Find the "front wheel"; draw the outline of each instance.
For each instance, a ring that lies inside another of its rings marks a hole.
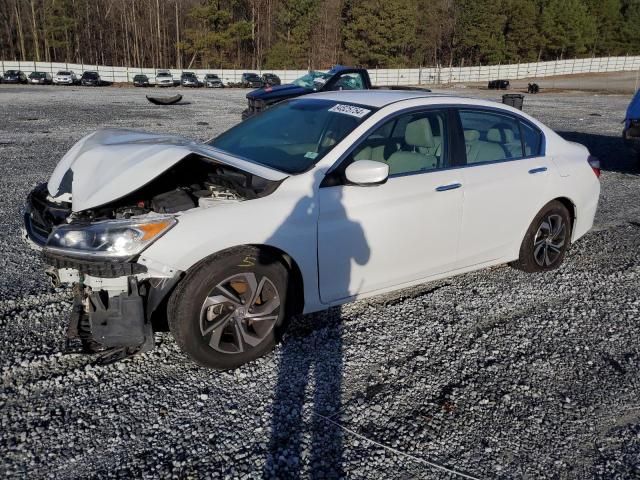
[[[531,273],[548,271],[560,267],[570,244],[571,236],[571,217],[566,207],[560,201],[552,201],[545,206],[535,218],[529,228],[522,242],[518,260],[510,264],[515,268]]]
[[[187,355],[202,366],[223,370],[231,369],[258,358],[272,350],[276,342],[279,330],[285,320],[288,277],[288,270],[280,258],[251,247],[247,247],[211,257],[201,262],[178,285],[169,302],[168,318],[170,330],[179,346]]]

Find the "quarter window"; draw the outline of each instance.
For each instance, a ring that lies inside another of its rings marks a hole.
[[[523,158],[523,143],[521,137],[519,121],[511,116],[485,111],[461,110],[459,113],[464,135],[467,160],[467,164],[479,164],[498,161]]]
[[[525,149],[525,156],[538,156],[541,154],[542,144],[542,134],[539,130],[532,126],[524,122],[520,122],[524,147]]]

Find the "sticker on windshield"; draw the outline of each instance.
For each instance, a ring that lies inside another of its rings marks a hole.
[[[314,159],[318,156],[318,153],[316,152],[306,152],[306,154],[304,156],[305,158]]]
[[[367,115],[371,111],[364,108],[351,105],[341,104],[337,104],[329,109],[330,112],[340,113],[356,117],[361,118]]]

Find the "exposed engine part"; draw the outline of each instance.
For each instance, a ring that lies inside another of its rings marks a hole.
[[[154,212],[161,213],[175,213],[193,208],[197,205],[188,193],[181,189],[177,189],[172,191],[171,191],[154,196],[151,201],[151,208]]]
[[[238,201],[242,199],[236,192],[231,190],[231,189],[220,187],[216,185],[210,185],[209,189],[211,193],[211,198],[218,200],[231,200]]]
[[[208,159],[194,154],[185,158],[149,183],[126,196],[104,205],[83,211],[72,212],[71,197],[63,200],[50,198],[46,184],[39,185],[30,194],[27,202],[28,210],[25,214],[25,226],[28,237],[40,246],[44,246],[53,229],[59,225],[67,223],[88,223],[112,219],[126,219],[154,212],[168,214],[176,213],[198,207],[206,208],[227,203],[254,199],[268,195],[274,191],[280,183],[262,178],[229,166],[216,163]]]

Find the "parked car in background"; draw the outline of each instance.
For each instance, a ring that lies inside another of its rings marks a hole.
[[[274,86],[281,85],[281,81],[279,77],[276,75],[272,73],[266,73],[262,75],[263,86]]]
[[[150,85],[149,79],[146,75],[142,74],[138,74],[134,76],[133,81],[133,85],[136,87],[149,87]]]
[[[498,89],[502,90],[509,89],[510,87],[510,82],[507,80],[493,80],[488,82],[488,89]]]
[[[27,77],[25,73],[19,70],[7,70],[4,74],[2,78],[2,83],[12,84],[17,84],[21,83],[26,84],[28,81]]]
[[[249,92],[246,96],[249,107],[242,112],[242,119],[245,119],[267,108],[284,100],[317,92],[337,90],[366,90],[373,89],[369,74],[366,69],[337,65],[327,72],[317,71],[311,71],[289,84],[274,86],[267,88],[262,88]]]
[[[102,84],[101,78],[97,71],[85,71],[81,77],[80,82],[82,86],[101,86]]]
[[[224,86],[221,79],[217,76],[219,75],[209,73],[204,76],[204,83],[205,87],[210,88],[223,88]]]
[[[199,80],[194,72],[182,72],[180,82],[181,86],[186,87],[202,87],[202,83]]]
[[[38,84],[49,85],[53,83],[52,77],[50,73],[44,72],[33,72],[28,76],[29,84]]]
[[[155,81],[156,86],[161,87],[169,87],[174,86],[173,75],[167,70],[158,70],[156,74]]]
[[[53,83],[56,85],[73,85],[79,82],[76,74],[72,71],[66,70],[62,70],[57,72],[57,73],[53,78]]]
[[[47,183],[36,187],[28,197],[24,218],[27,236],[38,249],[55,284],[74,284],[74,301],[67,335],[70,341],[108,356],[148,350],[154,347],[153,324],[167,321],[178,346],[198,364],[219,369],[232,369],[270,352],[290,315],[318,311],[360,299],[504,263],[526,272],[548,272],[560,266],[569,247],[592,228],[600,191],[598,163],[583,145],[567,141],[539,121],[514,108],[486,100],[403,91],[328,91],[285,101],[237,125],[205,144],[172,135],[120,130],[102,130],[84,137],[62,158]]]
[[[242,88],[260,88],[263,86],[263,82],[261,78],[258,74],[254,73],[246,72],[241,75],[240,83]]]

